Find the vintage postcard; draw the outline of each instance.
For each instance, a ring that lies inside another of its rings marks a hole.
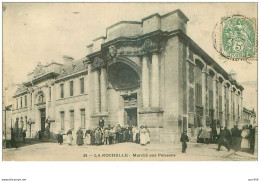
[[[258,41],[257,16],[257,3],[3,3],[3,94],[2,149],[3,161],[254,161],[258,161],[257,70]]]

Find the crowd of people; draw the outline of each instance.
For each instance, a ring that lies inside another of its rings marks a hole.
[[[205,128],[199,128],[198,134],[197,137],[197,143],[216,143],[218,144],[217,151],[220,151],[221,146],[225,146],[229,152],[231,148],[237,151],[239,150],[248,152],[250,153],[254,153],[255,139],[255,129],[251,126],[253,125],[246,125],[241,129],[239,129],[237,125],[233,125],[235,126],[230,130],[226,128],[228,127],[222,127],[219,129],[213,129],[209,127]],[[185,153],[187,148],[187,142],[189,142],[189,138],[187,134],[187,130],[184,130],[182,134],[181,135],[180,142],[182,142],[182,153]]]
[[[216,150],[219,150],[222,145],[226,147],[229,151],[231,148],[237,151],[238,150],[252,152],[254,151],[255,137],[255,129],[251,126],[253,125],[246,125],[241,129],[239,129],[237,125],[233,125],[235,126],[230,130],[225,127],[223,130],[223,127],[214,131],[212,128],[200,128],[197,137],[197,142],[200,143],[208,143],[206,144],[213,143],[217,143],[218,145],[218,149]]]
[[[141,126],[140,128],[136,126],[128,126],[128,125],[123,127],[119,124],[115,126],[112,126],[108,125],[108,127],[104,127],[101,125],[95,128],[86,130],[85,132],[80,128],[79,127],[76,133],[76,144],[80,146],[81,145],[85,144],[90,145],[109,145],[119,143],[127,142],[131,142],[136,143],[141,145],[145,145],[150,143],[150,132],[147,126]],[[66,140],[68,145],[72,145],[73,141],[73,137],[72,130],[70,130],[65,134],[67,135],[67,139]],[[58,136],[58,143],[61,144],[63,143],[63,136],[62,131],[61,131]]]

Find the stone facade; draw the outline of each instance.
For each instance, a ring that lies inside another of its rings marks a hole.
[[[105,37],[96,38],[88,47],[88,54],[81,60],[74,61],[70,59],[63,65],[54,62],[46,66],[38,65],[32,74],[28,74],[28,82],[14,94],[15,104],[13,114],[13,120],[17,120],[16,127],[21,128],[22,122],[29,122],[31,126],[31,136],[35,136],[37,131],[43,129],[46,124],[50,124],[51,132],[56,133],[60,130],[66,131],[71,128],[75,130],[79,127],[85,129],[98,126],[99,116],[105,120],[105,126],[118,124],[139,126],[145,125],[151,130],[151,142],[167,142],[174,143],[179,142],[179,136],[184,129],[188,129],[190,136],[196,135],[197,127],[216,126],[226,126],[230,129],[235,124],[242,125],[243,87],[235,80],[235,73],[229,74],[222,68],[204,51],[186,35],[186,31],[188,19],[179,9],[164,15],[154,14],[143,19],[139,22],[125,21],[120,22],[107,28]],[[25,97],[28,101],[25,106]]]

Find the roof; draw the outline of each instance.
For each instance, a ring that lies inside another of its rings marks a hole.
[[[254,108],[251,109],[253,110],[251,110],[247,108],[243,107],[243,111],[248,113],[255,114]]]
[[[73,74],[78,73],[82,71],[87,70],[87,68],[84,64],[83,62],[84,58],[76,61],[72,61],[60,67],[59,76],[58,74],[57,79],[65,78],[66,77]]]
[[[15,96],[19,95],[26,91],[27,91],[27,87],[22,84],[21,84],[19,85],[18,86],[18,87],[15,92],[14,95]]]
[[[163,15],[161,15],[157,13],[150,15],[142,19],[142,21],[144,21],[151,18],[155,16],[159,18],[164,18],[168,16],[176,13],[182,18],[186,21],[190,21],[189,20],[180,9],[176,9],[176,10],[170,12]]]

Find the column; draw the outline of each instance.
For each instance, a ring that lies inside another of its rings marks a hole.
[[[227,125],[230,130],[232,128],[233,118],[232,103],[233,105],[232,96],[232,87],[230,86],[228,93],[229,91],[229,96],[228,94],[229,98],[229,108],[228,106],[229,112],[228,111],[229,115],[228,125]]]
[[[107,85],[106,76],[107,78],[106,73],[106,69],[102,67],[101,70],[100,81],[101,97],[101,112],[107,112]]]
[[[233,98],[234,96],[234,109],[233,107],[234,112],[233,115],[235,115],[233,122],[233,123],[235,126],[238,120],[237,107],[238,103],[237,102],[237,92],[236,91],[232,94],[234,94]]]
[[[149,96],[150,92],[149,87],[149,67],[148,62],[149,64],[149,60],[148,56],[144,55],[146,56],[143,56],[142,65],[142,93],[143,103],[143,107],[147,108],[148,106],[149,108]]]
[[[87,124],[86,122],[86,127],[89,128],[91,127],[91,121],[90,116],[93,115],[94,111],[94,103],[93,98],[94,100],[93,90],[93,86],[94,88],[93,83],[94,83],[93,78],[91,71],[91,65],[89,62],[87,65],[88,73],[87,77],[88,85],[87,89],[88,97],[88,105],[86,111],[86,118]]]
[[[258,157],[258,126],[256,126],[255,129],[255,140],[254,153],[255,156]]]
[[[32,117],[31,118],[34,122],[35,120],[34,121],[35,115],[34,117],[35,110],[34,109],[35,105],[34,100],[35,102],[34,95],[35,97],[34,92],[35,91],[30,92],[32,93]]]
[[[202,101],[203,111],[203,115],[202,126],[205,127],[206,127],[206,75],[207,77],[206,73],[206,69],[204,68],[202,71]]]
[[[52,116],[51,117],[54,121],[55,119],[55,113],[56,115],[55,110],[55,94],[56,94],[54,90],[54,83],[51,83],[51,102]],[[56,122],[55,122],[51,124],[51,130],[56,132],[56,127],[57,129]]]
[[[99,74],[99,70],[96,69],[93,73],[94,75],[94,95],[95,109],[95,113],[100,113],[100,85]]]
[[[218,119],[218,115],[217,102],[217,96],[218,96],[216,91],[217,87],[216,87],[218,84],[217,75],[215,75],[213,79],[213,101],[214,115],[214,119]]]
[[[224,127],[228,126],[226,124],[226,114],[225,105],[226,101],[225,96],[225,85],[224,87],[225,81],[223,81],[222,86],[222,126]]]
[[[241,91],[240,98],[240,117],[241,121],[240,124],[243,125],[244,125],[243,120],[244,122],[243,117],[243,95]]]
[[[39,130],[39,127],[37,127],[38,122],[37,124],[36,119],[36,114],[35,99],[35,91],[33,91],[32,94],[32,113],[31,120],[35,123],[31,125],[31,129],[32,133],[31,137],[35,136],[37,131],[38,128]]]
[[[45,93],[46,97],[45,95],[46,103],[46,120],[48,118],[49,114],[49,108],[48,110],[49,102],[49,88],[47,85],[45,88]]]
[[[151,95],[152,97],[151,102],[152,100],[151,104],[153,108],[154,107],[158,108],[159,106],[159,57],[158,53],[153,53],[152,58],[152,88],[151,92],[152,93]]]

